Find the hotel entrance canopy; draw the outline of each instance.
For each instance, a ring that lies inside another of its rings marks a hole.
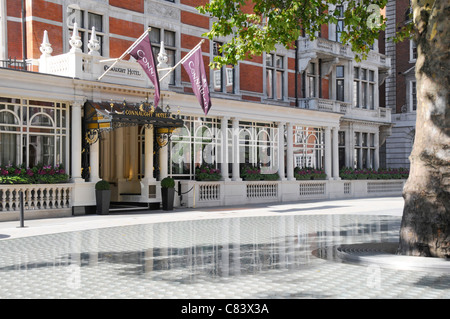
[[[84,106],[84,124],[86,135],[86,139],[90,145],[95,143],[98,137],[99,133],[121,127],[143,125],[151,125],[159,131],[162,132],[170,133],[175,129],[183,126],[183,122],[178,115],[174,115],[169,110],[165,111],[159,107],[154,108],[151,103],[145,102],[133,104],[124,102],[120,103],[116,102],[96,102],[87,100]]]

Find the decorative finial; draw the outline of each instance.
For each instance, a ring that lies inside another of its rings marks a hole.
[[[51,56],[51,54],[53,51],[53,50],[50,43],[48,37],[48,33],[46,29],[44,32],[43,41],[40,47],[40,50],[42,54],[40,58],[45,57]]]
[[[88,54],[93,55],[99,55],[101,54],[97,51],[100,49],[100,43],[96,36],[95,28],[93,25],[91,36],[89,41],[88,44],[89,51]]]
[[[157,67],[161,68],[166,67],[167,67],[168,58],[167,54],[165,50],[164,43],[164,41],[161,41],[160,50],[157,57],[158,61],[159,62]]]
[[[72,37],[71,37],[69,42],[71,46],[71,48],[70,52],[81,52],[81,48],[82,44],[81,38],[78,34],[78,27],[76,22],[74,22]]]

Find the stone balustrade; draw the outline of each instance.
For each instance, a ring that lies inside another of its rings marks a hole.
[[[12,216],[19,217],[18,213],[20,210],[20,193],[23,192],[23,199],[24,211],[29,215],[27,218],[39,217],[43,215],[37,213],[39,212],[50,216],[53,212],[55,213],[54,217],[58,217],[59,213],[63,212],[67,214],[71,212],[72,204],[72,198],[73,184],[15,184],[13,185],[0,185],[0,221],[5,220],[10,220]]]
[[[277,202],[284,202],[317,199],[335,199],[368,197],[391,196],[401,196],[404,184],[406,180],[303,180],[299,181],[295,180],[293,181],[244,181],[240,182],[230,181],[214,181],[208,182],[186,181],[180,181],[181,187],[181,196],[180,203],[181,207],[203,207],[237,205]]]

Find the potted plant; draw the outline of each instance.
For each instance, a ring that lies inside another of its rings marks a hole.
[[[162,178],[161,183],[161,184],[162,206],[163,210],[173,210],[174,196],[175,188],[174,190],[175,184],[175,180],[169,177],[167,177],[163,179]]]
[[[110,186],[109,182],[108,182],[104,180],[100,180],[95,184],[96,198],[97,209],[96,210],[97,214],[104,215],[108,214],[110,205],[111,193]]]

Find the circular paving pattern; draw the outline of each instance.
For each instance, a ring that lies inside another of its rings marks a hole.
[[[345,215],[325,215],[310,215],[269,216],[178,221],[86,230],[19,238],[0,238],[0,298],[153,298],[176,299],[307,298],[450,298],[450,275],[430,269],[412,270],[395,269],[384,264],[350,263],[338,257],[351,256],[351,248],[339,251],[334,247],[351,247],[363,243],[396,243],[401,220],[399,216]],[[373,251],[367,251],[366,257],[374,256]]]

